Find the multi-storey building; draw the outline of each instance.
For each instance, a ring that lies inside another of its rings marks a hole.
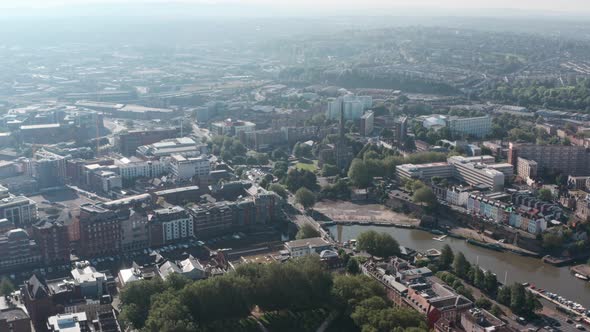
[[[32,266],[39,264],[41,257],[40,257],[38,248],[35,242],[30,239],[29,236],[25,230],[18,228],[17,229],[11,230],[0,236],[0,254],[0,271],[5,271],[8,269],[17,267]]]
[[[396,166],[396,175],[401,179],[421,179],[428,180],[435,176],[437,177],[448,178],[453,176],[453,166],[446,162],[436,162],[438,163],[416,164],[405,164]]]
[[[200,179],[206,179],[209,175],[211,168],[209,160],[204,156],[192,158],[187,158],[181,155],[176,154],[171,156],[170,161],[170,173],[177,179],[190,179],[194,177],[198,177]]]
[[[152,246],[156,246],[184,239],[191,238],[194,236],[193,216],[180,206],[175,206],[173,207],[155,210],[153,215],[149,216],[148,218],[150,225],[150,241]]]
[[[100,256],[110,254],[119,253],[121,249],[121,228],[122,218],[115,212],[100,206],[87,204],[80,207],[80,214],[78,219],[79,233],[80,237],[78,249],[78,255],[83,257]]]
[[[137,211],[133,209],[124,208],[120,210],[122,222],[121,223],[121,249],[124,251],[134,251],[144,249],[150,246],[149,235],[149,223],[147,214],[141,211]]]
[[[490,168],[489,165],[482,163],[475,163],[470,160],[472,159],[459,156],[448,157],[449,164],[453,166],[453,177],[463,182],[473,185],[483,185],[488,187],[495,191],[502,191],[504,187],[505,177],[503,173],[497,170]]]
[[[43,150],[39,150],[34,155],[32,159],[28,160],[26,167],[26,173],[36,179],[39,187],[41,189],[56,187],[61,187],[65,185],[66,177],[66,158],[51,152]]]
[[[232,227],[234,215],[231,204],[224,202],[217,203],[214,203],[197,206],[190,209],[189,211],[193,218],[194,230],[195,235],[199,237],[205,237],[217,235],[228,231]]]
[[[70,245],[68,233],[68,227],[60,221],[54,221],[44,220],[33,225],[32,234],[39,248],[42,260],[46,264],[61,262],[70,262]]]
[[[343,114],[345,120],[356,120],[360,119],[364,111],[372,107],[372,98],[369,96],[361,96],[348,95],[339,97],[328,103],[328,108],[326,114],[327,118],[335,120],[340,118],[341,111]]]
[[[169,172],[169,163],[165,159],[161,160],[143,160],[136,157],[130,157],[128,158],[122,158],[115,161],[115,165],[118,166],[120,175],[123,180],[131,180],[142,177],[149,178],[156,178]]]
[[[247,133],[252,132],[256,129],[256,124],[247,121],[227,119],[223,121],[213,122],[211,125],[211,132],[213,135],[234,136],[239,137],[241,133]]]
[[[0,218],[6,219],[16,227],[28,227],[37,221],[38,214],[36,202],[24,196],[15,196],[10,194],[6,188],[0,186]]]
[[[590,154],[585,147],[581,146],[547,145],[528,144],[514,143],[510,143],[509,147],[508,162],[517,168],[518,164],[518,157],[537,162],[538,175],[554,172],[558,172],[570,175],[590,175]]]
[[[155,143],[138,147],[136,153],[137,154],[146,158],[157,158],[168,157],[172,155],[181,155],[187,157],[199,156],[207,153],[207,145],[205,144],[195,142],[192,138],[186,137],[179,138],[176,138],[159,141]]]
[[[481,117],[449,117],[447,120],[447,125],[450,131],[454,134],[459,134],[478,137],[484,137],[488,135],[491,131],[491,127],[492,121],[491,117],[487,116],[483,116]]]
[[[10,308],[0,309],[0,331],[13,332],[31,332],[31,320],[27,313],[23,309],[14,307],[16,308]]]
[[[518,156],[517,161],[516,168],[517,170],[517,174],[521,177],[525,179],[534,179],[537,177],[538,173],[538,165],[536,161],[527,159]]]
[[[167,139],[178,137],[180,134],[179,128],[167,128],[165,129],[154,129],[136,130],[118,134],[117,139],[117,144],[121,153],[126,156],[135,154],[138,147],[155,143]]]
[[[368,111],[360,117],[360,134],[363,136],[369,136],[372,132],[374,128],[374,114],[372,111]]]

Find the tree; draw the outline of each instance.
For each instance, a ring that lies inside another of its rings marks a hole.
[[[563,244],[563,236],[553,232],[548,232],[543,235],[543,247],[548,250],[555,250],[560,248]]]
[[[317,178],[314,173],[307,170],[299,170],[294,168],[288,171],[287,176],[284,180],[284,183],[288,190],[294,192],[303,187],[313,191],[317,190],[318,186],[317,182]]]
[[[353,160],[351,164],[348,172],[348,176],[354,185],[360,188],[364,188],[368,187],[371,181],[371,178],[368,171],[366,166],[363,160],[357,158]]]
[[[386,293],[383,287],[374,280],[364,275],[350,275],[337,274],[334,278],[333,286],[331,292],[336,306],[340,308],[349,314],[353,312],[356,306],[365,299],[375,297],[385,298]]]
[[[299,189],[298,189],[296,193],[295,194],[295,201],[303,206],[306,210],[312,207],[315,203],[316,199],[314,194],[308,189],[304,187]]]
[[[367,231],[360,234],[357,240],[357,247],[359,250],[363,250],[374,256],[383,257],[388,257],[398,255],[400,254],[400,250],[399,243],[390,235],[386,233],[378,233],[374,231]]]
[[[272,183],[269,187],[269,190],[274,192],[280,196],[281,198],[286,199],[288,196],[287,190],[281,185],[277,183],[273,184]]]
[[[359,274],[361,270],[358,262],[356,259],[352,258],[353,259],[349,259],[346,265],[346,269],[347,273],[354,275]]]
[[[503,315],[503,311],[502,310],[498,305],[494,304],[491,309],[490,312],[490,313],[496,317],[499,317]]]
[[[485,297],[481,297],[476,300],[475,305],[480,308],[487,310],[490,310],[492,306],[492,302],[486,298]]]
[[[321,174],[322,172],[322,176],[326,176],[326,177],[338,175],[339,171],[337,167],[337,166],[330,164],[324,164],[322,167]]]
[[[136,329],[142,329],[148,317],[151,304],[151,296],[162,292],[165,288],[163,282],[156,278],[157,279],[139,281],[126,285],[120,293],[120,299],[122,304],[121,319]]]
[[[511,287],[510,307],[513,312],[518,314],[522,314],[525,310],[526,298],[526,293],[525,289],[523,285],[518,283],[514,283]]]
[[[0,282],[0,295],[4,296],[8,296],[9,295],[15,290],[15,286],[14,285],[8,278],[4,277]]]
[[[485,290],[485,275],[483,271],[476,265],[475,267],[474,265],[473,280],[473,285],[477,288],[481,290]]]
[[[321,236],[320,232],[316,229],[310,224],[309,223],[305,223],[299,230],[297,234],[296,235],[296,239],[303,239],[319,237]]]
[[[485,290],[488,294],[495,295],[498,289],[498,283],[496,275],[495,275],[489,270],[485,272],[484,281],[484,286]]]
[[[461,278],[465,278],[467,276],[470,266],[469,262],[466,259],[462,252],[460,252],[454,257],[453,266],[453,270],[455,274]]]
[[[454,254],[451,247],[447,244],[445,244],[442,249],[441,251],[441,255],[439,259],[439,268],[443,270],[446,270],[450,268],[452,263],[453,263],[454,258]]]
[[[497,297],[497,301],[502,304],[508,306],[510,305],[511,299],[511,290],[509,286],[504,286],[499,289]]]
[[[421,187],[414,192],[413,197],[412,197],[414,202],[419,203],[423,203],[427,205],[428,206],[432,206],[436,205],[437,201],[437,199],[435,195],[430,188],[426,187]]]
[[[537,196],[540,200],[545,201],[552,201],[553,199],[553,195],[551,191],[551,190],[545,188],[538,190]]]

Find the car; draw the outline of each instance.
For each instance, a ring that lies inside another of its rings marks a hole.
[[[565,320],[567,321],[566,322],[570,324],[574,323],[573,322],[573,320],[569,318]]]
[[[525,318],[521,317],[517,317],[516,320],[519,323],[523,325],[525,325],[527,322]]]
[[[580,324],[577,324],[575,325],[576,329],[581,330],[585,330],[585,327],[584,326]]]

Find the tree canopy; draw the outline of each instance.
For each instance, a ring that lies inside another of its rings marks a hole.
[[[400,254],[400,249],[399,244],[390,234],[384,233],[380,233],[370,230],[372,231],[367,231],[360,234],[357,239],[357,249],[365,251],[372,255],[380,257],[388,257]]]
[[[315,194],[308,189],[304,187],[301,188],[296,191],[295,196],[295,201],[300,204],[305,208],[303,209],[307,209],[312,208],[316,201]]]
[[[320,232],[310,224],[309,223],[305,223],[299,230],[296,235],[296,239],[304,239],[317,237],[321,236]]]

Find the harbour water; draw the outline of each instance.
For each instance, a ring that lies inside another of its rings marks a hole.
[[[508,285],[517,282],[527,282],[556,293],[568,299],[579,303],[588,308],[590,307],[590,282],[580,280],[574,277],[568,267],[555,267],[544,263],[539,259],[521,256],[507,252],[498,252],[468,244],[463,240],[448,237],[441,241],[434,240],[432,233],[414,229],[405,229],[389,227],[354,225],[348,226],[337,225],[328,227],[328,231],[332,234],[333,238],[341,242],[357,238],[360,233],[367,230],[390,233],[401,245],[420,251],[424,251],[431,248],[441,249],[445,244],[449,244],[454,252],[463,252],[467,259],[473,264],[478,263],[481,268],[496,273],[499,281],[504,283],[505,275]]]

